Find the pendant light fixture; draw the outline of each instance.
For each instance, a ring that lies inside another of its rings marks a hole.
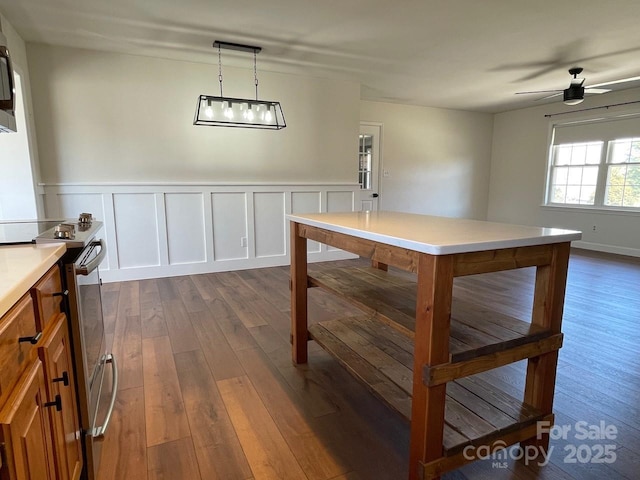
[[[280,102],[262,100],[258,100],[257,54],[261,51],[261,47],[225,42],[216,40],[212,46],[218,49],[218,56],[220,96],[199,95],[193,125],[200,125],[265,129],[279,130],[287,127]],[[252,52],[254,57],[254,79],[256,96],[255,100],[251,99],[232,98],[223,96],[223,82],[221,56],[221,49],[227,49],[245,52]]]

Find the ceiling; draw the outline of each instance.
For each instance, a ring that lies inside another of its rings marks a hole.
[[[497,112],[548,103],[539,99],[545,95],[514,95],[519,91],[562,89],[569,85],[568,67],[583,66],[586,86],[640,75],[640,1],[509,0],[268,0],[0,0],[0,11],[26,41],[216,64],[217,56],[211,45],[214,39],[264,47],[258,58],[258,71],[272,71],[356,80],[361,84],[361,98],[366,99],[485,112]],[[246,66],[246,54],[225,51],[222,64]],[[610,87],[616,89],[640,86],[640,81]]]

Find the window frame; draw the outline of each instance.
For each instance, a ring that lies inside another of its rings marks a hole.
[[[581,210],[592,210],[622,214],[640,215],[640,207],[634,207],[605,204],[605,199],[609,167],[614,164],[609,161],[613,142],[632,138],[636,139],[640,138],[640,131],[631,137],[627,134],[621,134],[612,138],[586,140],[564,143],[568,144],[583,144],[602,141],[601,157],[600,159],[595,196],[593,205],[576,203],[560,203],[552,201],[553,176],[556,165],[554,165],[556,148],[559,144],[555,145],[556,128],[570,126],[574,124],[584,124],[598,122],[607,123],[628,118],[640,118],[640,112],[636,111],[625,113],[618,112],[617,114],[605,117],[601,116],[575,119],[564,122],[549,122],[549,130],[545,181],[542,202],[541,206],[546,208],[570,211]],[[624,163],[623,165],[629,165],[629,163]],[[637,165],[635,162],[630,165]]]

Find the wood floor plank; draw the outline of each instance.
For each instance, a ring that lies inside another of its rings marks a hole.
[[[148,480],[183,479],[190,479],[195,480],[201,478],[191,437],[182,439],[157,445],[149,448],[147,453],[148,457]]]
[[[259,479],[288,480],[298,480],[307,478],[293,454],[250,381],[247,377],[238,377],[217,382],[218,387],[253,473],[254,477]]]
[[[241,360],[242,364],[261,399],[309,480],[326,480],[350,470],[335,460],[330,451],[314,433],[313,428],[316,422],[312,417],[306,418],[305,410],[299,403],[299,399],[282,378],[276,368],[272,366],[264,353],[257,349],[244,350]]]
[[[143,480],[147,478],[147,456],[145,432],[144,401],[144,391],[142,387],[119,390],[108,431],[104,438],[99,471],[98,480],[117,480],[130,479]]]
[[[190,321],[188,313],[181,299],[163,300],[162,303],[165,320],[172,347],[174,353],[178,353],[192,350],[200,348],[196,333]]]
[[[143,386],[142,345],[140,316],[122,316],[118,315],[113,340],[112,353],[119,362],[119,377],[118,390],[124,390],[131,388]]]
[[[216,380],[220,380],[244,375],[245,373],[235,353],[230,346],[217,323],[208,309],[206,311],[190,313],[189,317],[198,338],[201,349],[205,356],[208,366]]]
[[[147,432],[147,446],[153,446],[191,436],[174,361],[169,337],[155,337],[143,340],[144,385],[145,391],[144,407]]]
[[[169,335],[164,317],[164,313],[156,280],[152,279],[140,281],[140,310],[142,333],[142,338],[146,338]]]
[[[257,345],[253,337],[245,326],[216,289],[216,297],[213,297],[206,301],[213,318],[219,327],[226,339],[232,349],[237,352],[247,348],[253,348]]]
[[[203,479],[212,480],[243,480],[251,477],[252,473],[215,382],[202,351],[198,350],[175,355],[176,367],[198,462]]]

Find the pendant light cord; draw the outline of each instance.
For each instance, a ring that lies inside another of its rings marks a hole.
[[[220,92],[220,96],[223,97],[223,78],[222,74],[221,57],[221,48],[219,43],[218,46],[218,53],[219,73]]]
[[[254,76],[255,84],[256,98],[256,102],[258,99],[258,87],[257,68],[257,53],[255,49],[254,51]]]

